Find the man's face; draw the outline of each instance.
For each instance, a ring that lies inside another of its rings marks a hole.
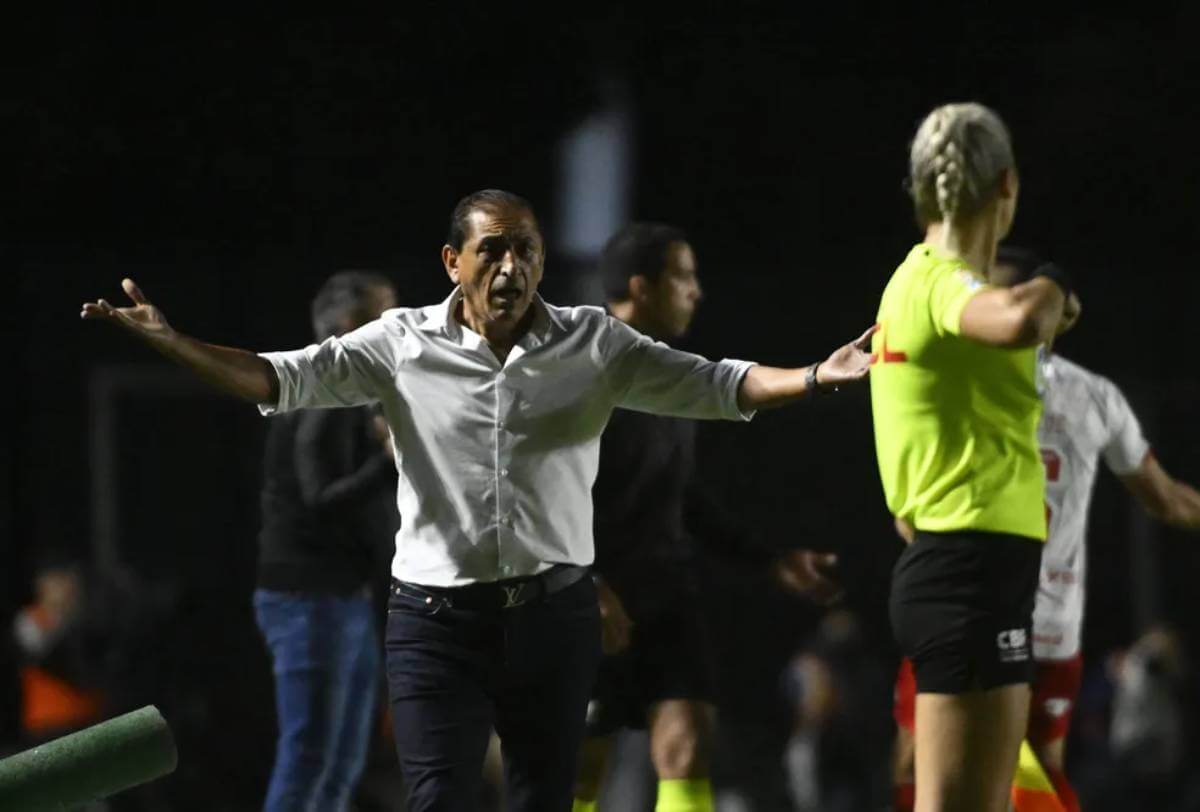
[[[443,260],[450,279],[462,288],[465,309],[469,310],[469,315],[485,322],[514,325],[523,318],[536,292],[543,274],[544,246],[539,229],[531,213],[521,208],[508,207],[491,211],[475,210],[470,215],[471,228],[460,252],[448,245],[443,248]]]
[[[687,332],[703,293],[698,279],[695,255],[687,242],[673,242],[667,248],[664,270],[657,280],[649,286],[644,302],[640,303],[644,308],[644,321],[654,325],[663,338],[678,338]]]

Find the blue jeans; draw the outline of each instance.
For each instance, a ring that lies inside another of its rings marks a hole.
[[[278,592],[260,589],[253,594],[256,620],[269,648],[273,662],[279,734],[275,759],[264,809],[268,812],[339,812],[345,808],[364,767],[370,736],[380,658],[370,598]]]

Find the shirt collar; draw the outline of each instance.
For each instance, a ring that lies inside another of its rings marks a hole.
[[[456,341],[461,340],[462,330],[457,320],[453,316],[463,297],[461,286],[457,286],[443,302],[425,309],[425,320],[417,326],[420,330],[432,333],[440,333]],[[539,294],[535,294],[530,306],[534,309],[533,324],[521,343],[530,337],[539,345],[549,340],[554,332],[565,332],[565,327],[558,316]]]
[[[958,256],[948,252],[929,242],[923,242],[916,245],[910,252],[909,258],[918,255],[929,257],[940,263],[953,263],[959,270],[964,270],[980,279],[984,279],[982,272],[968,264],[965,260]]]
[[[539,294],[535,294],[531,306],[535,308],[534,320],[530,332],[542,343],[548,341],[555,332],[566,332],[566,328],[558,316]]]
[[[429,306],[424,308],[424,320],[416,326],[421,330],[429,333],[446,332],[448,327],[454,322],[449,315],[461,299],[462,295],[461,287],[456,286],[445,300],[436,305]]]

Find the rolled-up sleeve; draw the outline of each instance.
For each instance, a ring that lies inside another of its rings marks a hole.
[[[1120,389],[1108,379],[1101,379],[1094,385],[1094,391],[1102,406],[1103,421],[1108,435],[1103,451],[1105,462],[1116,475],[1123,476],[1136,472],[1150,452],[1150,446],[1144,435],[1137,417]]]
[[[330,338],[321,343],[292,351],[260,353],[261,357],[272,365],[279,382],[279,398],[276,404],[259,404],[261,414],[268,415],[306,408],[329,408],[359,406],[379,400],[380,387],[386,384],[394,367],[394,352],[385,326],[377,320],[343,336]]]
[[[710,361],[698,355],[674,349],[661,342],[657,342],[610,317],[607,327],[605,359],[612,383],[617,406],[643,412],[694,419],[720,419],[749,421],[755,412],[743,412],[738,406],[738,393],[743,380],[753,363],[739,360]]]

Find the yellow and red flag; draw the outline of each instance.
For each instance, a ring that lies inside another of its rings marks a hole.
[[[1011,792],[1011,801],[1014,812],[1065,812],[1065,808],[1059,799],[1051,782],[1037,757],[1027,741],[1022,741],[1017,768],[1013,780]]]

